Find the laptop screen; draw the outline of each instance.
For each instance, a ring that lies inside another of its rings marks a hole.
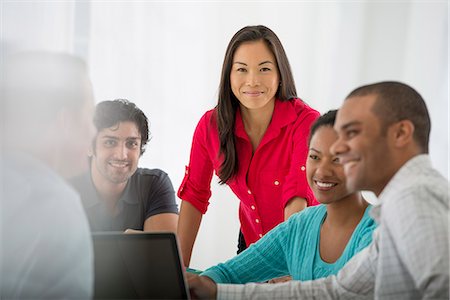
[[[94,298],[99,299],[121,299],[188,299],[187,287],[185,282],[176,239],[174,233],[152,233],[124,234],[120,232],[108,232],[100,233],[92,233],[94,246],[95,277]]]

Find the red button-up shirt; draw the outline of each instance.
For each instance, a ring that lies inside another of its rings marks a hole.
[[[237,174],[227,183],[240,200],[239,215],[242,230],[247,246],[256,241],[278,224],[284,221],[284,208],[289,200],[297,196],[306,199],[309,206],[318,204],[306,180],[305,164],[308,151],[307,146],[307,141],[311,125],[317,119],[320,114],[298,99],[287,101],[276,100],[272,119],[256,151],[252,154],[252,145],[244,127],[239,108],[236,113],[235,130],[237,155],[239,164]],[[190,203],[202,213],[206,212],[211,194],[210,184],[214,170],[218,174],[223,157],[219,157],[219,143],[217,123],[214,110],[210,110],[203,115],[196,128],[193,139],[189,164],[186,168],[185,176],[178,191],[178,197]]]

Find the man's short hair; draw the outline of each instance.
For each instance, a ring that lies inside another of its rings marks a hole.
[[[109,128],[121,122],[125,122],[129,121],[135,123],[141,136],[141,145],[140,154],[142,155],[145,151],[145,147],[149,139],[148,120],[144,113],[133,103],[125,99],[117,99],[115,100],[109,100],[98,103],[95,112],[93,121],[98,133],[105,128]],[[95,142],[94,144],[94,150],[95,148]]]
[[[4,64],[1,65],[0,94],[0,104],[1,134],[7,141],[8,146],[17,147],[29,150],[45,142],[42,137],[43,132],[48,132],[51,128],[56,129],[54,123],[60,112],[66,110],[74,113],[81,112],[87,99],[92,97],[91,84],[87,75],[86,65],[82,59],[65,53],[41,51],[28,51],[15,53],[5,58]]]
[[[427,107],[424,100],[420,94],[410,86],[400,82],[390,81],[385,81],[360,87],[351,92],[347,97],[347,99],[354,97],[372,95],[377,95],[376,101],[372,109],[375,115],[380,119],[382,127],[382,132],[385,133],[388,127],[394,123],[403,120],[408,120],[412,122],[414,126],[414,139],[423,152],[421,153],[428,153],[429,149],[429,139],[431,123]]]

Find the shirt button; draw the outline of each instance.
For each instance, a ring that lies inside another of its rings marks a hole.
[[[181,187],[180,190],[181,193],[183,191],[183,187]]]
[[[260,223],[260,220],[258,219],[255,220],[256,223]]]
[[[185,174],[188,174],[188,170],[187,171],[186,169]]]
[[[277,179],[275,182],[274,180],[274,185],[278,186],[280,183]]]
[[[259,234],[260,239],[263,235],[261,234]]]
[[[246,191],[249,193],[247,194],[252,194],[250,190]]]
[[[255,210],[256,208],[253,204],[251,207],[252,210]]]
[[[301,168],[301,171],[305,171],[305,166],[301,166],[300,170]]]

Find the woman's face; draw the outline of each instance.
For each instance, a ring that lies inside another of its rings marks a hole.
[[[330,153],[330,148],[337,139],[338,137],[332,126],[323,126],[318,128],[311,138],[308,156],[306,165],[307,171],[307,180],[317,200],[324,204],[329,204],[337,201],[349,195],[350,193],[346,187],[346,180],[342,165],[339,163],[338,158]]]
[[[257,109],[262,108],[273,102],[280,82],[277,63],[273,54],[263,40],[258,41],[246,42],[239,46],[234,54],[230,76],[231,88],[234,94],[239,101],[241,105],[248,109]]]

